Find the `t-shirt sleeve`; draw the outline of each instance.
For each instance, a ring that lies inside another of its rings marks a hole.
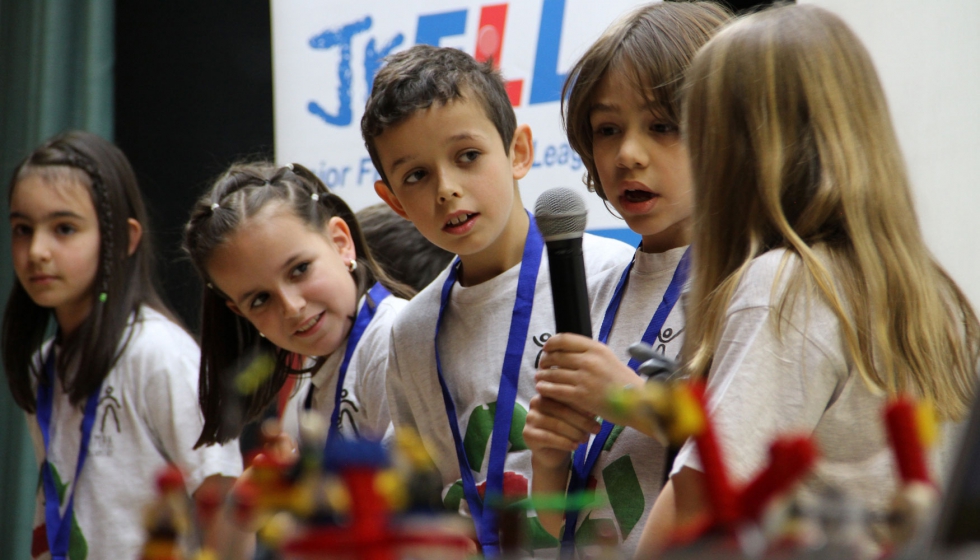
[[[769,446],[778,436],[792,434],[811,434],[843,383],[837,372],[847,370],[816,339],[806,334],[807,330],[824,333],[837,327],[825,313],[816,313],[818,320],[808,322],[784,321],[778,333],[768,305],[735,310],[728,315],[708,379],[708,407],[729,475],[734,482],[745,482],[768,462]],[[702,470],[693,441],[688,440],[674,463],[673,475],[684,466]],[[793,317],[807,315],[793,311]],[[807,306],[801,302],[796,307]]]
[[[394,329],[391,329],[386,364],[385,384],[387,403],[391,422],[395,428],[406,427],[417,431],[418,427],[407,399],[407,392],[405,386],[404,370],[400,366]]]
[[[152,349],[147,345],[143,346],[144,351],[134,358],[140,363],[144,421],[164,456],[183,470],[188,493],[193,493],[205,478],[214,475],[237,477],[242,473],[242,460],[237,439],[224,444],[194,448],[203,426],[203,417],[198,404],[198,367],[199,353],[195,344],[187,337],[186,341],[173,337],[169,340],[156,340]]]
[[[398,312],[393,308],[381,308],[382,314],[374,319],[380,323],[372,330],[370,339],[364,340],[359,345],[358,352],[361,356],[356,382],[357,397],[363,411],[362,418],[361,433],[374,439],[379,439],[383,437],[391,423],[391,418],[387,401],[385,380],[391,339],[391,324]]]

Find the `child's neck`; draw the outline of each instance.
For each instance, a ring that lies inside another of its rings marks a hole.
[[[679,222],[656,234],[642,236],[641,251],[647,253],[661,253],[690,244],[691,236],[690,218],[681,222]]]
[[[529,228],[529,218],[518,198],[515,202],[515,209],[511,214],[506,225],[498,238],[488,247],[481,252],[469,255],[459,255],[462,266],[459,278],[460,285],[467,287],[477,285],[494,278],[513,267],[522,261],[524,248]]]

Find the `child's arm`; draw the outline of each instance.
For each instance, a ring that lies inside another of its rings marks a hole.
[[[536,497],[565,494],[570,470],[570,455],[579,445],[588,441],[590,433],[597,433],[600,426],[592,416],[573,409],[559,402],[544,398],[539,395],[531,399],[523,435],[525,442],[532,451],[532,479],[531,496]],[[538,511],[538,518],[544,528],[554,536],[558,536],[561,527],[563,516],[560,511]]]
[[[598,415],[616,424],[628,426],[643,431],[641,425],[633,426],[628,419],[619,414],[609,406],[609,396],[611,391],[628,385],[641,386],[646,380],[618,359],[608,346],[581,335],[562,333],[549,338],[544,347],[544,354],[540,362],[541,370],[536,373],[537,391],[543,396],[593,416]]]
[[[704,473],[685,466],[667,482],[656,499],[642,533],[634,559],[644,559],[654,557],[666,548],[677,529],[690,525],[705,517],[709,511],[707,498],[704,492]]]

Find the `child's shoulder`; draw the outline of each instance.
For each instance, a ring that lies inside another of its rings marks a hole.
[[[621,241],[588,233],[584,233],[583,238],[583,256],[587,277],[612,268],[620,268],[631,260],[635,252],[635,248]]]
[[[433,329],[438,315],[443,285],[449,273],[449,267],[447,267],[431,282],[409,301],[401,300],[397,315],[393,322],[396,333],[412,332],[417,329]],[[433,331],[427,330],[430,337]]]
[[[158,311],[146,305],[142,305],[132,320],[133,330],[132,334],[128,341],[125,354],[131,358],[140,360],[155,359],[170,362],[176,360],[197,362],[199,358],[199,348],[197,343],[186,330],[169,318]]]

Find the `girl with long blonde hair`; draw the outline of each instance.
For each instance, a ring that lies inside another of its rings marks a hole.
[[[894,491],[894,468],[881,418],[886,397],[903,392],[933,402],[945,431],[964,417],[974,393],[980,343],[980,325],[965,296],[927,250],[915,215],[908,178],[882,90],[869,55],[852,31],[836,16],[818,7],[789,5],[751,15],[725,28],[698,53],[688,74],[682,129],[691,157],[694,188],[693,285],[688,301],[684,361],[690,375],[707,378],[710,411],[733,479],[744,483],[765,464],[769,445],[779,433],[812,433],[822,456],[803,485],[804,493],[834,486],[873,512],[884,512]],[[700,463],[690,442],[681,452],[645,529],[641,551],[655,549],[675,524],[694,518],[706,508]],[[941,476],[948,458],[950,436],[944,438],[933,458],[933,471]]]

